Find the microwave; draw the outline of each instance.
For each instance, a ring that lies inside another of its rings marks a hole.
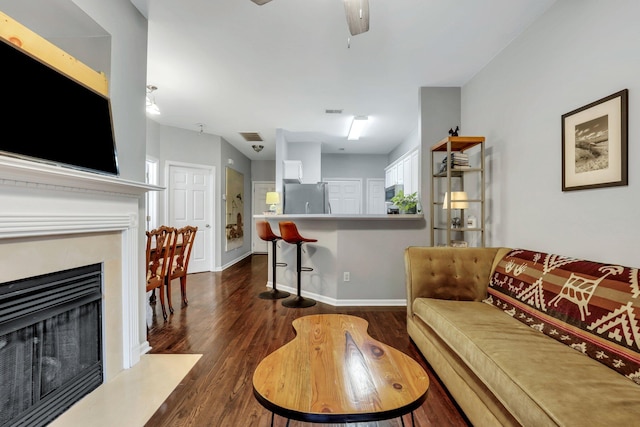
[[[387,202],[391,202],[391,200],[399,191],[403,190],[403,185],[399,184],[397,184],[385,188],[385,201]]]

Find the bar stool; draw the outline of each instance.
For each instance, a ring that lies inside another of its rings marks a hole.
[[[270,291],[266,291],[259,294],[259,298],[264,299],[279,299],[288,297],[291,294],[288,292],[277,290],[276,285],[276,267],[281,266],[285,266],[288,264],[281,262],[276,262],[276,253],[277,241],[282,239],[281,237],[274,234],[268,221],[264,220],[264,221],[257,222],[256,227],[258,235],[262,240],[272,243],[272,288]]]
[[[281,237],[287,243],[296,245],[297,265],[296,264],[297,278],[297,296],[286,300],[282,302],[283,306],[291,308],[303,308],[310,307],[316,304],[315,300],[308,298],[303,298],[301,295],[301,271],[312,271],[313,269],[309,267],[301,267],[301,261],[302,243],[317,242],[317,239],[305,238],[300,235],[294,222],[288,221],[280,221],[279,225]]]

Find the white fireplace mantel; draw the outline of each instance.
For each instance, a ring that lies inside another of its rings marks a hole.
[[[138,196],[150,191],[155,191],[163,189],[162,187],[122,179],[114,176],[104,175],[66,167],[35,162],[12,157],[0,156],[0,180],[5,181],[14,181],[18,185],[22,183],[29,186],[36,185],[41,185],[76,191],[95,191],[134,196]]]
[[[11,254],[11,245],[32,244],[35,254],[37,246],[44,246],[53,239],[64,241],[67,236],[95,236],[105,232],[120,232],[120,264],[121,277],[116,277],[114,282],[106,283],[111,293],[116,292],[121,296],[116,299],[121,307],[106,308],[106,313],[119,313],[116,324],[121,325],[122,351],[121,360],[109,362],[113,372],[126,369],[136,364],[149,347],[145,337],[140,334],[140,302],[145,290],[139,285],[144,278],[142,256],[139,249],[142,232],[139,223],[142,196],[149,191],[160,191],[162,187],[126,180],[116,177],[0,155],[0,249]],[[32,269],[28,268],[12,268],[18,261],[5,258],[0,274],[0,282],[23,278],[18,276]]]

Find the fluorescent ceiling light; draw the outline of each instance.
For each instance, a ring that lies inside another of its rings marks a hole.
[[[351,126],[347,139],[350,140],[358,140],[363,130],[365,125],[367,124],[368,118],[367,116],[356,116],[353,120]]]

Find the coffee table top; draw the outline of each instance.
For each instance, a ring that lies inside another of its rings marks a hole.
[[[367,334],[368,321],[358,317],[339,314],[301,316],[292,323],[297,334],[294,339],[263,359],[257,367],[253,377],[254,396],[264,407],[281,416],[302,421],[333,423],[382,420],[402,416],[419,407],[426,399],[429,383],[427,373],[415,360],[398,350],[375,340]]]

